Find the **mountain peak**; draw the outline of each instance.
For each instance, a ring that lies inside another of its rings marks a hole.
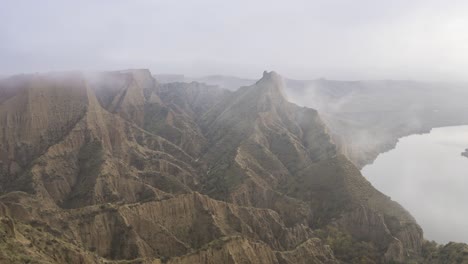
[[[277,73],[275,71],[271,71],[269,72],[265,70],[263,73],[263,76],[261,80],[271,80],[280,82],[282,81],[282,77]]]
[[[274,98],[282,100],[285,100],[284,88],[284,84],[283,79],[280,75],[273,71],[267,72],[269,71],[264,71],[263,76],[260,80],[256,82],[255,87],[263,94],[268,94]]]

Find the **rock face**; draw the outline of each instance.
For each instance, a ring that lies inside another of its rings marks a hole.
[[[468,108],[464,100],[468,95],[466,84],[458,83],[433,83],[397,80],[355,81],[339,81],[323,79],[311,80],[301,80],[285,79],[285,91],[292,102],[318,110],[323,120],[327,125],[339,149],[343,153],[359,168],[372,163],[379,154],[393,149],[397,143],[399,138],[413,134],[428,133],[432,128],[447,126],[468,125],[468,116],[465,114]],[[200,78],[189,78],[182,75],[176,76],[164,76],[159,76],[163,82],[172,81],[189,82],[194,81],[218,85],[230,90],[236,90],[240,87],[254,84],[256,80],[238,78],[231,76],[208,76]]]
[[[2,223],[0,242],[0,260],[9,263],[75,263],[94,263],[127,261],[138,263],[380,263],[395,261],[423,261],[423,232],[410,214],[399,205],[372,187],[362,176],[354,164],[342,155],[317,111],[290,103],[285,99],[282,78],[274,72],[265,72],[262,78],[253,85],[231,92],[198,83],[158,83],[147,70],[128,70],[85,75],[78,73],[17,76],[0,81],[0,215]]]

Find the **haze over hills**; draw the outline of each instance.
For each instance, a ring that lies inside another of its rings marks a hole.
[[[285,99],[282,77],[273,72],[265,72],[261,80],[232,92],[199,83],[158,83],[146,69],[88,74],[74,72],[12,76],[0,83],[0,118],[3,128],[1,132],[0,211],[2,217],[1,260],[13,263],[64,263],[95,263],[129,260],[138,263],[337,263],[343,262],[436,261],[439,252],[424,241],[422,230],[407,211],[371,186],[337,146],[317,111],[292,104]]]
[[[352,161],[360,168],[370,163],[381,153],[394,148],[399,138],[412,134],[429,132],[431,128],[437,127],[468,124],[468,116],[464,114],[468,109],[464,100],[468,95],[468,85],[463,83],[447,83],[408,81],[377,80],[373,81],[338,81],[322,79],[312,80],[296,80],[284,78],[285,92],[289,100],[299,105],[313,108],[319,110],[322,118],[330,129],[337,143]],[[183,82],[200,82],[212,85],[216,85],[229,90],[236,90],[240,87],[253,84],[255,80],[226,76],[217,75],[195,78],[178,75],[155,75],[161,78],[162,82],[172,81]]]
[[[212,75],[200,77],[190,77],[180,74],[157,74],[153,76],[161,83],[182,82],[188,83],[192,82],[196,82],[219,86],[221,88],[226,89],[231,91],[235,91],[241,87],[245,86],[249,86],[255,83],[257,81],[253,79],[244,78],[240,78],[235,76],[219,75]]]
[[[14,76],[0,81],[0,213],[1,217],[0,260],[9,263],[118,263],[123,260],[138,263],[375,263],[416,261],[422,263],[444,263],[446,255],[459,260],[467,249],[464,244],[452,244],[439,248],[423,239],[423,232],[410,214],[398,204],[372,187],[361,175],[358,169],[347,157],[316,110],[295,105],[286,100],[282,78],[274,72],[265,72],[260,80],[233,92],[200,83],[159,83],[147,69],[86,74],[73,72]]]
[[[216,0],[189,1],[101,1],[21,0],[3,1],[0,10],[0,180],[0,263],[49,263],[254,264],[468,264],[468,196],[466,191],[468,164],[468,44],[468,1],[420,0],[371,1],[367,0],[220,1]]]

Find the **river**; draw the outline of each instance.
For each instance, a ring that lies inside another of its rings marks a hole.
[[[426,238],[441,243],[446,243],[451,241],[468,243],[468,158],[460,155],[468,146],[468,126],[456,126],[452,127],[434,128],[429,134],[415,135],[401,138],[393,150],[379,155],[373,164],[365,166],[362,170],[362,174],[378,189],[405,207],[416,219],[423,229]]]

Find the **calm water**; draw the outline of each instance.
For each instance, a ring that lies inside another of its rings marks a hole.
[[[451,241],[462,242],[468,242],[468,158],[459,155],[468,147],[468,126],[435,128],[429,134],[409,136],[401,139],[394,150],[379,155],[374,163],[363,168],[362,173],[375,187],[401,204],[413,215],[424,230],[427,239],[443,243]]]

